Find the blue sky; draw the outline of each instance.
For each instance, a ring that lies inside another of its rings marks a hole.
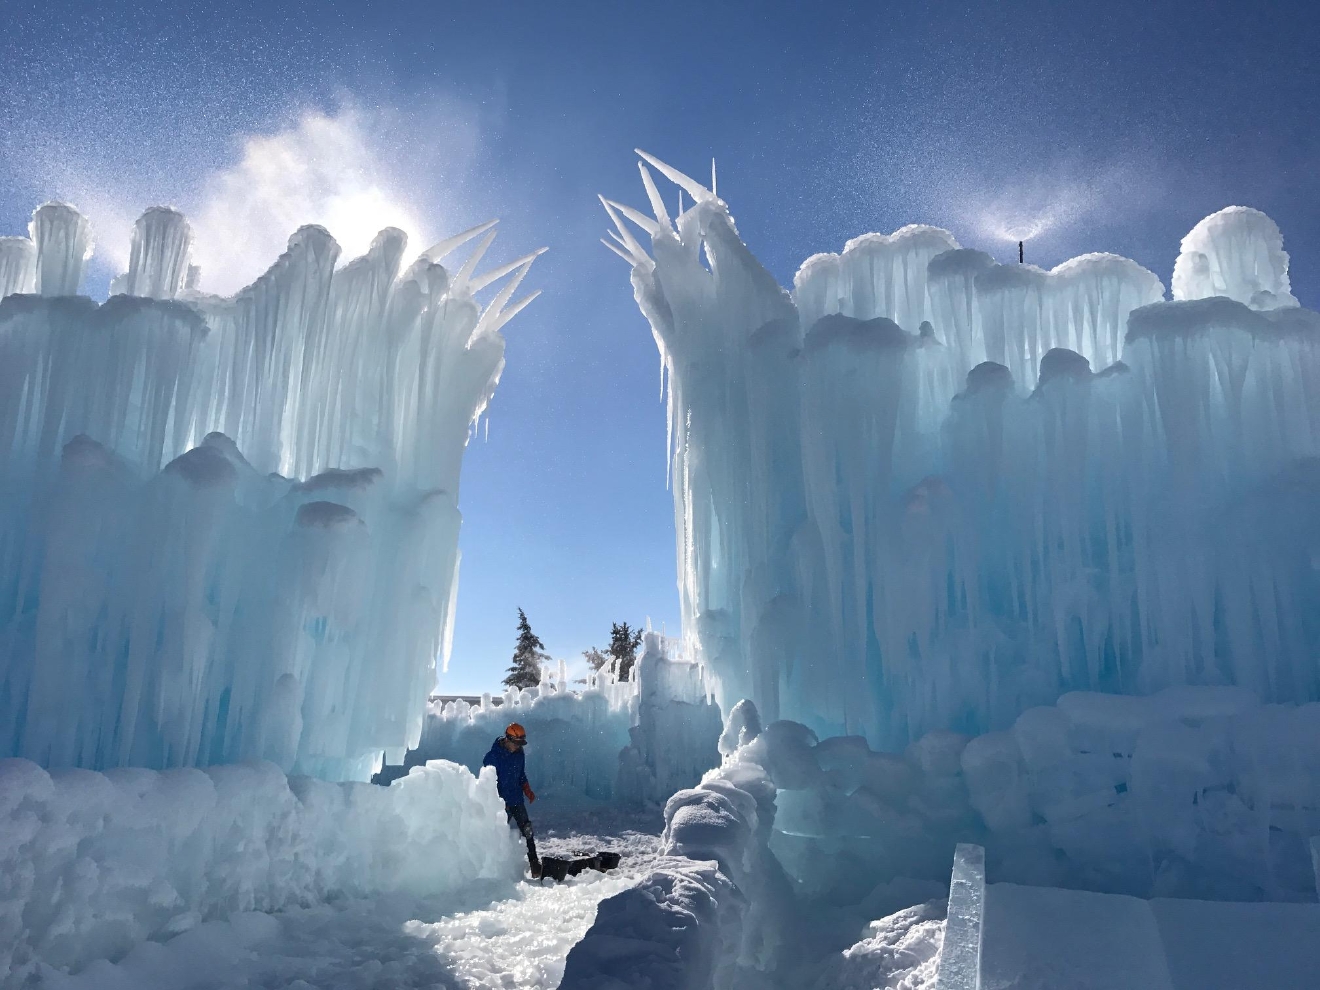
[[[453,658],[441,689],[474,692],[496,685],[512,651],[517,608],[522,606],[553,655],[570,657],[607,639],[610,621],[677,625],[671,498],[665,488],[664,417],[654,343],[632,300],[625,267],[596,241],[607,225],[594,195],[643,202],[632,151],[637,145],[700,176],[718,159],[721,191],[753,251],[785,285],[801,260],[864,232],[924,221],[949,227],[961,241],[1007,258],[1012,247],[996,233],[1016,223],[1041,220],[1048,228],[1028,244],[1028,259],[1047,266],[1092,249],[1128,254],[1168,281],[1179,238],[1201,217],[1229,203],[1260,207],[1280,222],[1293,263],[1293,291],[1309,307],[1320,303],[1320,73],[1320,15],[1310,3],[690,3],[250,3],[215,5],[5,0],[0,22],[0,233],[20,232],[35,204],[63,195],[109,221],[157,202],[216,207],[217,176],[232,176],[249,137],[295,133],[308,113],[353,122],[354,153],[427,234],[439,236],[500,215],[502,258],[549,245],[527,283],[544,294],[506,329],[508,365],[492,406],[489,438],[468,447],[461,495],[463,560]],[[104,292],[109,259],[88,284]]]

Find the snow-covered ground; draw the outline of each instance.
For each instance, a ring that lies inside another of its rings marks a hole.
[[[237,987],[301,990],[355,990],[553,988],[559,984],[568,951],[594,921],[597,903],[636,882],[655,857],[662,823],[657,814],[534,809],[534,820],[543,836],[538,845],[544,855],[570,855],[610,848],[624,853],[620,868],[607,874],[589,872],[560,884],[523,882],[510,897],[497,885],[479,883],[442,898],[391,896],[347,900],[271,914],[246,913],[224,922],[205,923],[164,943],[147,942],[116,964],[96,963],[74,976],[48,972],[40,985],[56,990],[214,990]]]

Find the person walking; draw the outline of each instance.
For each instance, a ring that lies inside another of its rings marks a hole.
[[[507,820],[511,825],[515,824],[526,841],[529,863],[533,879],[539,879],[541,875],[541,864],[537,854],[533,826],[528,815],[525,802],[535,802],[535,795],[526,777],[524,747],[528,743],[525,728],[516,722],[508,725],[503,736],[498,737],[483,760],[483,766],[490,766],[496,769],[498,794],[505,804]]]

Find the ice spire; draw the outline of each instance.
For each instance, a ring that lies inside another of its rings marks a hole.
[[[124,288],[127,294],[158,299],[172,299],[184,288],[192,239],[192,231],[185,217],[177,211],[166,207],[152,207],[143,214],[135,224],[131,244],[129,268]]]
[[[35,290],[36,276],[36,246],[29,237],[0,236],[0,299],[12,294],[23,293],[31,293]]]
[[[36,291],[43,296],[67,296],[76,294],[82,279],[84,262],[90,257],[92,249],[92,234],[89,222],[71,206],[65,203],[51,202],[40,207],[34,212],[30,230],[36,249]]]

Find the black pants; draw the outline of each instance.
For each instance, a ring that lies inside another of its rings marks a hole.
[[[534,830],[524,804],[512,805],[506,804],[506,811],[507,819],[510,824],[515,824],[526,841],[529,863],[533,870],[539,869],[540,863],[537,853],[534,837]]]

